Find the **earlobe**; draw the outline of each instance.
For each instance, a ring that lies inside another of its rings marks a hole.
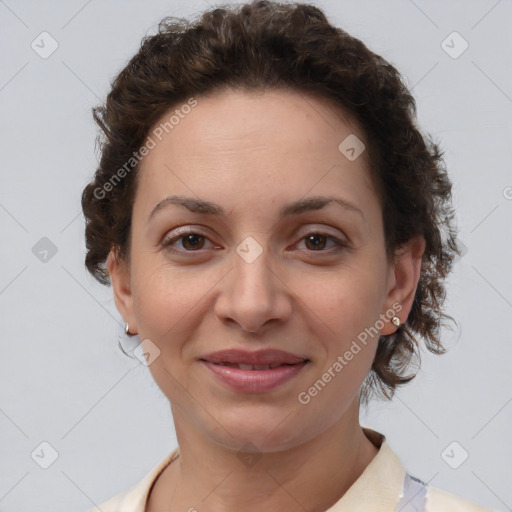
[[[133,309],[133,299],[130,280],[130,274],[129,269],[125,261],[120,258],[114,247],[109,253],[106,264],[111,280],[115,304],[117,309],[126,323],[130,324],[130,332],[133,333],[137,332],[137,328],[136,321]]]
[[[391,269],[393,282],[388,294],[385,305],[387,311],[393,309],[397,304],[401,304],[401,309],[395,313],[401,324],[405,323],[412,307],[421,273],[422,261],[426,243],[424,237],[419,235],[410,240],[399,249],[393,268]],[[392,316],[381,331],[382,335],[389,335],[394,333],[397,328]]]

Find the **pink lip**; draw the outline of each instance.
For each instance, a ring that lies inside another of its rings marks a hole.
[[[248,351],[237,349],[227,349],[209,354],[201,358],[201,362],[222,382],[238,392],[262,392],[271,390],[293,378],[310,360],[278,349],[267,349],[256,351]],[[278,364],[283,365],[272,369],[260,370],[247,370],[222,364],[225,363],[255,365],[271,365]]]
[[[249,351],[238,349],[227,349],[203,356],[201,359],[212,363],[224,363],[226,362],[238,364],[250,364],[254,365],[277,364],[295,364],[303,362],[307,359],[278,349],[265,349],[257,351]]]
[[[265,370],[243,370],[239,368],[216,364],[203,360],[202,363],[218,378],[224,383],[236,391],[241,392],[263,392],[271,390],[283,384],[298,374],[307,363],[304,359],[299,363],[277,367],[277,368]]]

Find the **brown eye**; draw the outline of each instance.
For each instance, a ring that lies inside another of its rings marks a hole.
[[[209,238],[198,232],[187,230],[178,230],[178,234],[165,238],[160,245],[165,249],[171,252],[184,255],[188,253],[199,252],[205,247],[205,243]],[[346,243],[329,234],[320,232],[312,232],[302,237],[300,241],[305,241],[305,251],[311,253],[315,252],[319,253],[330,254],[338,252],[344,248],[349,248]],[[178,247],[175,245],[179,242],[181,242]],[[329,240],[332,245],[328,247]]]
[[[323,235],[319,234],[313,234],[306,237],[305,236],[306,244],[307,248],[313,250],[324,249],[326,244],[326,241],[327,237]],[[310,244],[309,246],[307,245]]]
[[[348,245],[335,237],[326,233],[316,232],[311,232],[302,238],[301,241],[305,241],[306,251],[312,252],[329,253],[336,252],[344,248],[348,248]],[[332,240],[333,246],[326,248],[328,240]]]
[[[165,249],[177,253],[197,252],[204,248],[205,242],[208,238],[204,235],[200,233],[189,230],[181,230],[181,234],[179,234],[165,238],[160,245]],[[174,247],[178,241],[181,241],[180,246]]]
[[[182,239],[182,245],[184,249],[188,250],[201,249],[204,244],[204,237],[199,234],[190,234],[184,235],[177,239]]]

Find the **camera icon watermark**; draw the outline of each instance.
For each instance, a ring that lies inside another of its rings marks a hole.
[[[160,349],[149,339],[145,339],[134,349],[133,353],[136,358],[145,366],[150,366],[160,355]]]
[[[455,240],[460,251],[460,254],[456,254],[453,260],[454,264],[461,260],[468,252],[468,248],[464,243],[463,241],[458,238]]]
[[[261,459],[262,455],[258,448],[252,443],[248,442],[243,446],[240,449],[237,454],[237,456],[242,463],[249,468],[251,468]]]
[[[441,48],[453,59],[457,59],[469,48],[469,44],[466,39],[464,39],[460,33],[456,31],[452,31],[441,43]]]
[[[47,32],[43,30],[31,43],[31,47],[41,58],[46,59],[50,57],[57,49],[59,45],[57,41]]]
[[[452,441],[441,453],[441,458],[453,469],[457,469],[466,461],[469,456],[469,454],[461,444],[456,441]]]
[[[237,246],[236,251],[247,263],[252,263],[262,254],[263,250],[262,246],[256,241],[252,236],[247,237]]]
[[[57,459],[59,455],[57,451],[49,442],[43,441],[31,452],[31,457],[42,469],[46,469],[50,467]]]
[[[365,148],[364,143],[353,133],[349,135],[339,144],[338,149],[349,161],[354,161],[364,152]]]
[[[57,247],[50,239],[46,237],[42,237],[32,248],[32,252],[42,263],[46,263],[50,261],[57,252]]]

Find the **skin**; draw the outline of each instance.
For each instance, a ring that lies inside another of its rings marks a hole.
[[[133,333],[155,344],[161,352],[148,368],[170,402],[181,456],[163,471],[153,489],[146,509],[151,512],[170,510],[231,511],[323,511],[336,503],[379,452],[363,433],[359,420],[360,387],[374,360],[378,337],[369,338],[358,354],[307,404],[299,403],[298,394],[309,389],[365,329],[371,326],[398,302],[403,306],[398,316],[404,323],[410,311],[419,279],[424,240],[417,237],[404,246],[393,263],[386,260],[381,209],[370,176],[365,153],[350,162],[337,147],[351,132],[364,142],[366,136],[355,121],[320,98],[287,90],[273,90],[258,94],[228,90],[197,98],[199,104],[143,158],[133,210],[130,262],[122,261],[113,250],[107,260],[116,306]],[[254,394],[235,392],[218,381],[198,359],[210,352],[234,347],[249,350],[276,347],[311,360],[297,376],[270,392]],[[278,213],[283,204],[314,195],[332,195],[354,203],[364,215],[333,205],[279,221]],[[154,206],[170,193],[199,198],[220,204],[228,214],[222,219],[189,211],[172,204],[146,222]],[[161,247],[162,241],[175,235],[177,226],[190,226],[201,235],[188,244],[185,236],[172,244],[181,256]],[[235,249],[248,235],[254,238],[264,251],[250,264]],[[262,457],[250,468],[241,463],[237,453],[249,441]],[[333,239],[321,237],[310,242],[307,235],[321,232],[333,236],[348,245],[335,253]],[[397,329],[387,318],[379,334],[392,334]]]

